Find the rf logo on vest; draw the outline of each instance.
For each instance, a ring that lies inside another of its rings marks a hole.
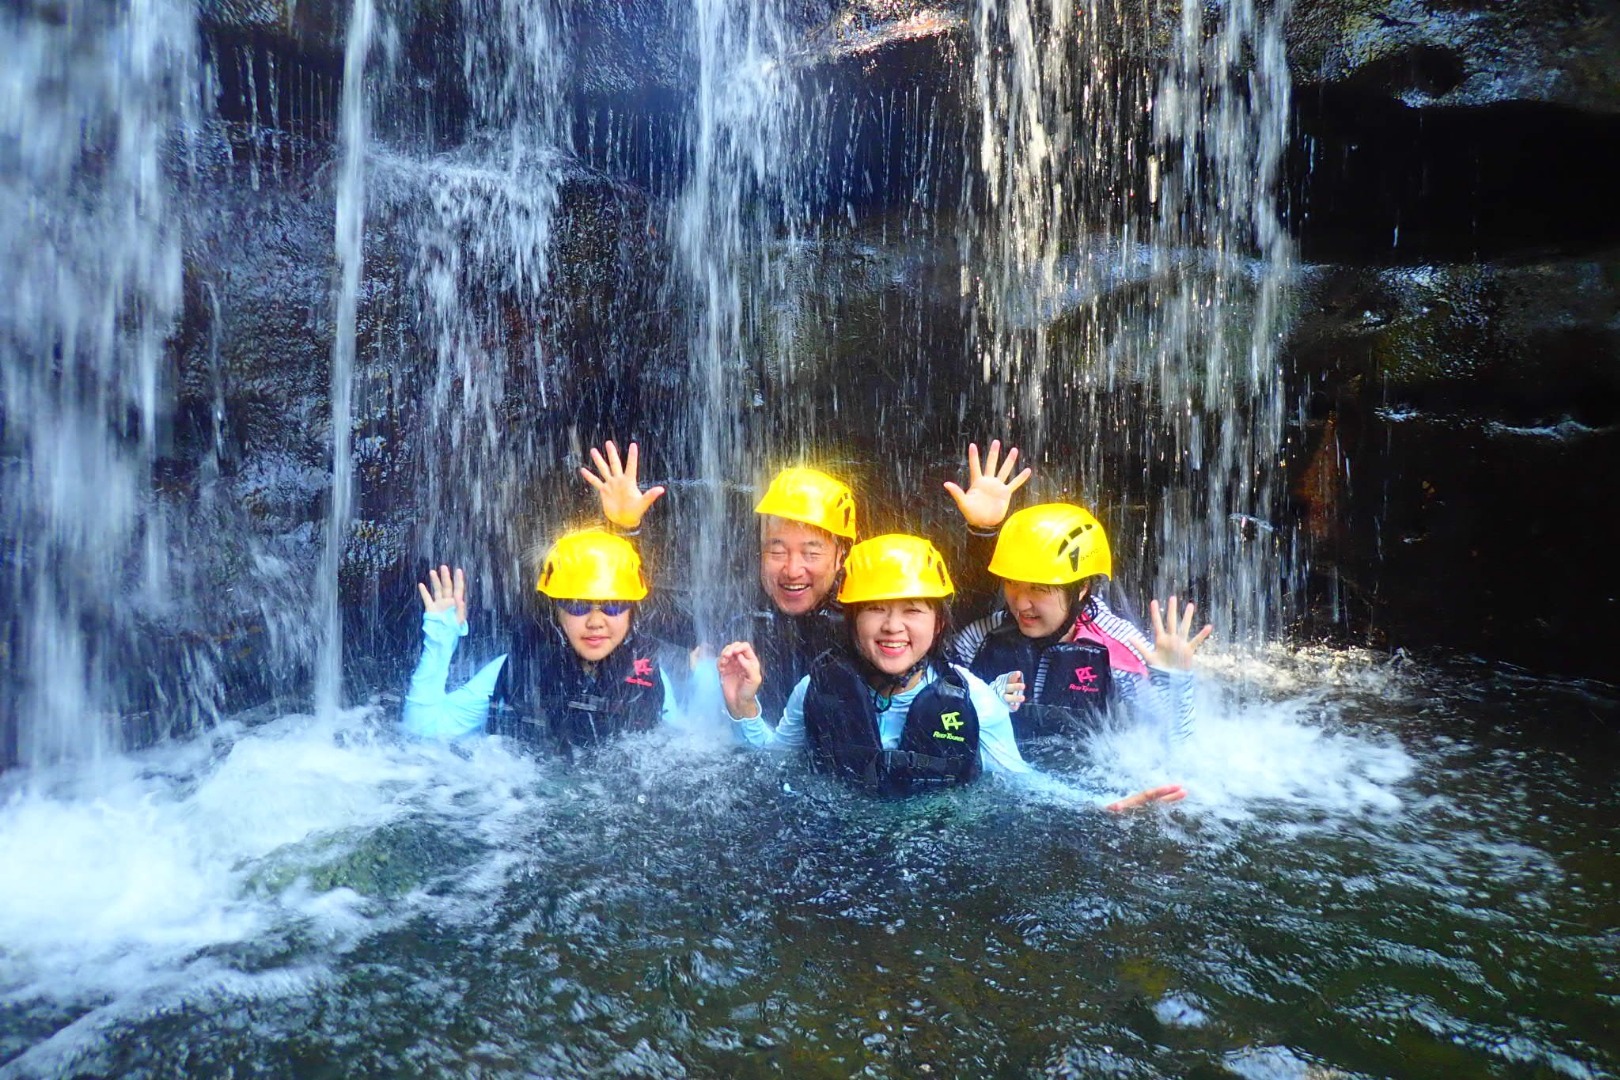
[[[624,682],[644,687],[654,686],[649,677],[654,673],[651,658],[634,658],[633,663],[633,672],[625,678]]]
[[[965,742],[965,737],[954,733],[958,729],[964,726],[964,721],[960,719],[961,713],[959,711],[941,714],[941,729],[932,733],[935,738],[961,742]]]
[[[1094,693],[1099,692],[1095,684],[1099,678],[1091,665],[1075,669],[1075,682],[1070,685],[1069,689],[1078,691]]]

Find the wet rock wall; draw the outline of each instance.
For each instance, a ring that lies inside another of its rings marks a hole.
[[[1299,411],[1287,445],[1288,497],[1273,524],[1295,529],[1310,586],[1295,602],[1300,631],[1412,649],[1453,648],[1555,671],[1617,678],[1614,657],[1581,628],[1617,604],[1605,522],[1619,459],[1620,207],[1620,95],[1614,21],[1600,5],[1519,3],[1489,7],[1296,3],[1288,26],[1295,84],[1287,215],[1303,260],[1286,352]],[[188,205],[185,312],[171,339],[173,416],[163,435],[156,490],[186,558],[189,615],[130,646],[145,677],[128,695],[130,738],[141,742],[254,700],[301,697],[312,650],[306,603],[319,550],[331,446],[327,398],[332,331],[334,143],[346,4],[209,1],[202,8],[206,124],[175,170]],[[965,181],[967,5],[874,2],[800,5],[806,97],[826,106],[805,134],[822,148],[804,177],[803,206],[848,224],[799,266],[809,281],[838,281],[839,296],[810,296],[790,320],[811,355],[846,382],[760,371],[754,429],[881,430],[940,447],[994,423],[993,405],[964,354],[956,222]],[[680,184],[687,85],[680,9],[649,1],[571,5],[574,170],[563,188],[553,287],[543,305],[489,300],[510,333],[543,339],[545,363],[514,381],[507,420],[533,428],[541,452],[513,469],[539,503],[587,509],[562,480],[580,445],[612,435],[676,436],[663,402],[683,391],[680,299],[667,289],[667,201]],[[410,193],[394,191],[368,213],[355,438],[361,503],[344,576],[356,663],[408,653],[417,542],[424,346],[400,306]],[[393,101],[376,122],[381,132],[449,151],[467,138],[468,104],[455,66],[463,6],[419,0],[390,7]],[[880,506],[949,475],[944,457],[870,477]],[[1152,476],[1122,465],[1115,525],[1135,533],[1155,491]],[[1122,22],[1120,53],[1152,55],[1174,12]],[[894,402],[862,424],[835,420],[856,398]],[[883,446],[856,435],[841,450],[854,471]],[[570,405],[542,408],[541,383]],[[889,364],[847,364],[878,351]]]

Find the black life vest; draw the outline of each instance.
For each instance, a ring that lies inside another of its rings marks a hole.
[[[847,633],[840,605],[833,601],[803,615],[785,615],[769,606],[732,620],[728,628],[729,639],[748,641],[753,645],[762,665],[765,678],[758,695],[766,715],[780,716],[791,691],[810,670],[818,657],[830,650],[842,647]]]
[[[586,665],[554,627],[539,626],[519,635],[496,687],[495,700],[506,704],[509,715],[492,730],[534,739],[543,729],[561,749],[594,745],[625,732],[653,730],[660,722],[664,697],[660,656],[669,650],[662,643],[632,631],[610,655],[594,665]]]
[[[885,750],[881,741],[879,715],[873,693],[853,661],[843,649],[827,652],[813,664],[804,705],[804,724],[816,766],[878,795],[906,795],[967,783],[980,776],[979,720],[964,681],[949,665],[935,664],[937,678],[918,694],[909,708],[898,749]]]
[[[1094,728],[1106,714],[1112,691],[1112,674],[1108,650],[1104,644],[1083,639],[1071,642],[1034,640],[1023,635],[1015,622],[1008,620],[987,635],[969,669],[987,683],[1011,671],[1023,672],[1027,701],[1012,714],[1015,737],[1021,740],[1050,734],[1073,733]],[[1038,683],[1040,694],[1033,692]]]

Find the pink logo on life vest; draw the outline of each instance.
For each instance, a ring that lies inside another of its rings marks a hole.
[[[1069,689],[1084,692],[1095,693],[1100,691],[1096,685],[1098,677],[1092,666],[1075,668],[1075,682],[1071,683]]]
[[[650,680],[653,670],[651,658],[635,658],[633,662],[633,673],[625,678],[624,682],[650,688],[653,684]]]

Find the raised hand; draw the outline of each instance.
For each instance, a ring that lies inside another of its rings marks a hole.
[[[757,693],[763,682],[762,666],[751,644],[747,642],[733,642],[720,651],[717,661],[723,696],[731,716],[738,719],[746,719],[760,715]]]
[[[1172,594],[1168,602],[1168,618],[1163,617],[1159,602],[1155,599],[1150,604],[1150,613],[1154,634],[1154,642],[1150,644],[1138,636],[1135,643],[1150,665],[1163,668],[1185,670],[1192,668],[1196,651],[1213,633],[1213,624],[1205,624],[1197,634],[1189,637],[1197,605],[1189,602],[1178,613],[1178,598]]]
[[[1170,784],[1145,790],[1107,805],[1105,809],[1111,812],[1122,812],[1157,803],[1170,803],[1180,801],[1188,795],[1185,788],[1180,785]]]
[[[1000,460],[1001,445],[999,440],[992,440],[981,470],[978,446],[971,442],[968,449],[969,484],[966,490],[949,480],[943,486],[950,493],[968,524],[976,528],[989,529],[998,527],[1007,514],[1013,493],[1030,479],[1033,470],[1026,468],[1014,475],[1019,450],[1015,447],[1009,449],[1004,460]]]
[[[594,447],[589,451],[597,471],[584,467],[580,469],[581,476],[597,490],[604,516],[615,525],[627,529],[637,528],[647,510],[667,490],[662,486],[656,486],[643,493],[638,484],[638,444],[630,442],[623,463],[615,443],[608,440],[605,444],[606,457]]]
[[[1016,712],[1025,701],[1025,683],[1023,673],[1019,671],[1015,671],[1008,674],[1002,696],[1008,707],[1010,712]]]
[[[464,572],[459,566],[452,572],[449,566],[443,564],[436,570],[429,568],[429,584],[418,583],[419,593],[426,613],[434,613],[451,609],[455,609],[459,623],[465,624],[467,620],[466,587]]]

